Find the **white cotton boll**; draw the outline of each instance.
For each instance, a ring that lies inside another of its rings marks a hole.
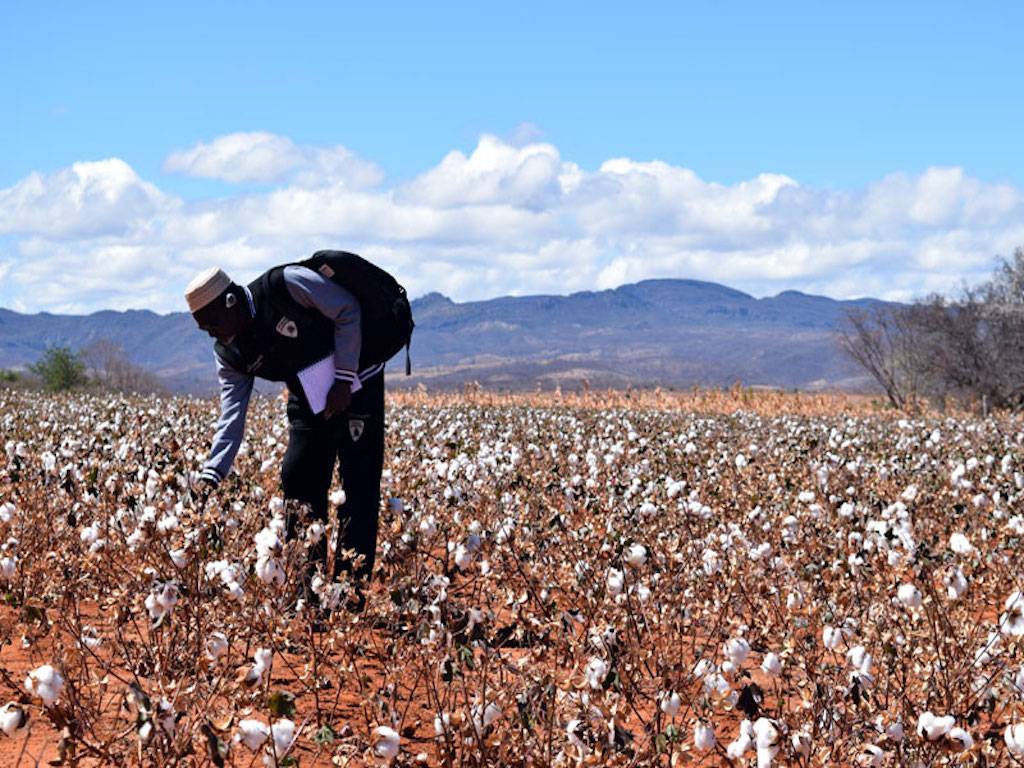
[[[754,740],[756,749],[757,763],[758,768],[768,768],[772,763],[780,748],[779,743],[779,734],[775,725],[770,719],[761,717],[754,724]]]
[[[944,578],[948,598],[952,600],[958,600],[966,592],[968,585],[967,579],[960,568],[956,567],[947,573]]]
[[[748,656],[750,651],[750,647],[748,641],[744,638],[740,637],[738,638],[732,638],[727,641],[724,646],[724,653],[729,660],[737,667],[741,666]]]
[[[734,760],[742,759],[746,752],[750,750],[753,744],[752,740],[746,737],[742,736],[727,745],[727,756]]]
[[[275,460],[272,458],[268,458],[261,462],[259,471],[262,473],[270,471],[275,465]]]
[[[743,469],[748,465],[748,461],[744,454],[740,453],[735,456],[734,463],[737,469]]]
[[[868,768],[880,768],[884,762],[885,752],[878,746],[872,744],[868,744],[864,746],[858,760],[859,764]]]
[[[1014,636],[1019,636],[1024,635],[1024,592],[1016,591],[1009,596],[1004,605],[1004,612],[1000,617],[1000,627],[1003,634]]]
[[[592,657],[589,662],[585,670],[585,676],[589,686],[595,690],[599,690],[603,687],[603,683],[608,673],[608,665],[603,659],[596,657]]]
[[[660,698],[660,707],[661,711],[671,718],[674,718],[678,713],[681,707],[681,699],[677,692],[673,691],[663,692]]]
[[[892,741],[898,743],[902,742],[905,736],[904,728],[901,722],[898,721],[891,724],[886,728],[886,736]]]
[[[450,726],[450,715],[446,713],[435,715],[434,722],[434,727],[435,737],[442,738],[445,732]]]
[[[0,575],[5,579],[12,579],[16,573],[18,560],[16,556],[11,555],[0,558]]]
[[[806,758],[811,755],[812,739],[811,733],[807,729],[806,725],[801,730],[793,732],[790,739],[794,754],[802,756]]]
[[[709,751],[715,746],[716,738],[712,727],[702,722],[698,721],[694,727],[694,745],[697,750],[703,752]]]
[[[469,568],[473,559],[472,553],[468,547],[461,543],[455,550],[454,555],[455,563],[458,568],[463,571]]]
[[[269,502],[268,508],[271,516],[277,516],[283,514],[284,510],[284,500],[274,495]]]
[[[258,532],[254,537],[254,541],[258,555],[267,555],[279,551],[281,547],[281,542],[277,532],[269,527],[265,527]]]
[[[7,737],[14,737],[17,731],[24,727],[28,719],[26,714],[22,708],[18,704],[11,702],[0,708],[0,728]]]
[[[99,529],[99,525],[97,522],[93,522],[92,524],[84,528],[80,533],[80,540],[87,545],[93,544],[99,537],[100,532]]]
[[[156,582],[144,602],[151,619],[155,622],[160,622],[163,618],[171,613],[178,599],[178,586],[173,582]]]
[[[64,685],[63,677],[53,666],[46,664],[30,672],[25,681],[25,688],[43,701],[44,706],[49,707],[57,701]]]
[[[694,667],[693,674],[696,678],[701,679],[716,671],[715,665],[710,660],[701,658]]]
[[[765,558],[771,551],[771,546],[768,542],[765,542],[753,548],[748,551],[748,558],[752,561],[759,561]]]
[[[918,489],[916,485],[910,485],[905,489],[901,495],[901,498],[903,501],[910,502],[914,501],[917,497],[918,493]]]
[[[711,549],[705,549],[702,554],[702,567],[706,575],[712,575],[721,570],[721,562],[717,553]]]
[[[11,521],[15,515],[16,509],[13,504],[9,502],[6,502],[0,505],[0,522],[7,523]]]
[[[803,598],[800,592],[794,590],[787,595],[786,601],[787,609],[791,611],[795,611],[801,608],[803,604]]]
[[[187,551],[183,548],[169,550],[169,555],[173,564],[180,569],[186,567],[188,563]]]
[[[289,751],[295,740],[295,726],[294,722],[288,719],[281,719],[274,722],[270,729],[270,735],[273,745],[275,755],[279,759],[285,755]]]
[[[312,546],[319,542],[326,530],[325,526],[320,521],[315,521],[307,527],[305,534],[305,539],[307,546]]]
[[[427,537],[433,536],[437,531],[437,524],[434,515],[430,515],[420,521],[419,530],[421,534]]]
[[[218,659],[223,652],[228,648],[228,639],[222,632],[213,632],[206,641],[206,654],[210,660],[214,661]]]
[[[578,719],[573,719],[567,722],[565,731],[567,739],[571,744],[579,749],[585,749],[585,744],[579,736],[578,731],[582,725],[582,720]]]
[[[922,595],[915,585],[909,583],[905,583],[900,585],[897,591],[897,598],[905,607],[915,609],[920,607],[922,602]]]
[[[285,584],[286,576],[284,571],[277,558],[261,558],[256,561],[255,567],[255,571],[259,579],[268,584],[281,586]]]
[[[753,729],[755,745],[758,749],[774,747],[777,751],[779,740],[779,733],[773,721],[766,717],[762,717],[753,723]]]
[[[753,728],[753,723],[746,719],[740,722],[740,732],[738,738],[727,746],[727,756],[734,759],[741,759],[754,745],[754,740],[755,736]]]
[[[398,755],[400,750],[400,736],[395,730],[387,726],[378,726],[374,731],[375,740],[374,751],[375,755],[384,759],[390,764]]]
[[[162,517],[157,523],[157,528],[159,531],[164,533],[176,530],[178,527],[179,521],[177,517],[171,513]]]
[[[969,554],[974,550],[973,546],[970,541],[963,533],[956,532],[951,535],[949,543],[950,549],[955,553],[964,555]]]
[[[1010,753],[1018,757],[1024,757],[1024,723],[1011,724],[1007,726],[1004,732],[1004,740]]]
[[[646,562],[647,556],[647,551],[645,547],[637,542],[629,546],[624,554],[624,558],[627,564],[633,568],[640,568]]]
[[[265,723],[255,720],[243,720],[239,722],[239,728],[238,733],[234,734],[234,742],[245,744],[249,750],[255,753],[270,735],[270,727]]]
[[[937,716],[930,712],[926,711],[920,715],[917,730],[918,734],[930,741],[935,741],[948,734],[955,724],[955,718],[952,716]]]
[[[344,505],[347,500],[346,492],[340,488],[333,491],[330,495],[330,503],[335,507]]]
[[[257,683],[264,684],[272,665],[273,653],[271,649],[261,648],[256,651],[253,657],[254,663],[246,675],[245,682],[251,685]]]
[[[829,625],[824,625],[822,635],[825,648],[829,650],[836,650],[843,644],[848,637],[848,633],[842,628],[836,627]]]
[[[606,581],[609,594],[615,596],[621,594],[624,588],[624,575],[622,571],[614,568],[609,568]]]
[[[85,625],[79,639],[80,644],[86,648],[90,649],[94,649],[101,645],[102,641],[95,628],[89,625]]]
[[[770,677],[777,677],[781,673],[782,665],[780,659],[775,653],[770,652],[764,656],[761,666],[761,669]]]
[[[974,745],[974,740],[971,734],[964,729],[959,727],[952,727],[947,734],[949,740],[958,743],[960,750],[970,750]]]

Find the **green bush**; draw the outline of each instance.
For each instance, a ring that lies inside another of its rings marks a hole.
[[[0,382],[7,383],[13,383],[19,380],[18,374],[12,370],[0,369]]]
[[[66,347],[51,347],[46,350],[40,360],[31,366],[30,370],[40,378],[45,388],[51,391],[60,391],[69,389],[86,384],[85,365],[76,354]]]

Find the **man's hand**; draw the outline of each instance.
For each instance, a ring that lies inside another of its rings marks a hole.
[[[325,418],[330,419],[342,413],[348,408],[351,401],[351,384],[347,381],[341,380],[337,380],[333,385],[327,396],[325,411]]]
[[[218,485],[209,479],[200,477],[189,485],[189,492],[194,504],[201,509],[205,506],[207,499],[212,495]]]

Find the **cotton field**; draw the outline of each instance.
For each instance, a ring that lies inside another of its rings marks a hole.
[[[1024,431],[1019,420],[856,415],[686,409],[613,399],[590,405],[450,398],[397,398],[390,403],[378,565],[365,613],[345,612],[346,584],[313,579],[322,604],[338,606],[326,622],[315,618],[296,587],[307,547],[335,530],[311,522],[286,541],[278,475],[288,428],[280,400],[255,400],[235,474],[202,506],[188,490],[211,439],[217,405],[211,400],[77,396],[62,399],[0,389],[0,698],[1,764],[323,766],[834,765],[1024,765]]]

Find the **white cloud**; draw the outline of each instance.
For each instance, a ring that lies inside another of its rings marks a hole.
[[[200,142],[190,149],[172,153],[164,162],[163,171],[236,183],[269,183],[287,181],[302,186],[315,186],[326,183],[341,183],[355,189],[371,187],[379,183],[383,176],[379,168],[372,163],[363,160],[344,147],[300,147],[289,138],[266,132],[240,132],[221,136],[210,142]]]
[[[989,274],[996,256],[1024,243],[1024,196],[1013,185],[982,182],[958,168],[931,168],[917,176],[895,173],[859,189],[812,188],[784,175],[766,173],[732,185],[706,181],[689,169],[662,162],[613,157],[591,172],[563,158],[557,148],[525,133],[510,142],[486,134],[469,154],[454,151],[408,182],[387,185],[378,167],[341,147],[307,147],[270,133],[231,134],[169,156],[165,170],[265,186],[215,200],[189,201],[164,192],[119,159],[77,164],[49,175],[33,174],[0,192],[0,306],[53,311],[138,307],[167,311],[185,309],[180,291],[196,271],[216,262],[242,282],[274,264],[301,259],[318,248],[341,247],[360,252],[394,272],[414,296],[438,289],[460,301],[504,294],[553,293],[607,288],[642,279],[676,277],[717,281],[762,296],[790,288],[848,298],[870,295],[897,300],[948,289]]]
[[[142,181],[128,164],[116,158],[93,162],[80,162],[50,175],[33,173],[12,187],[0,190],[0,234],[30,234],[45,233],[48,237],[75,238],[109,235],[128,236],[134,231],[145,228],[177,206],[177,202],[157,189],[153,184]]]

